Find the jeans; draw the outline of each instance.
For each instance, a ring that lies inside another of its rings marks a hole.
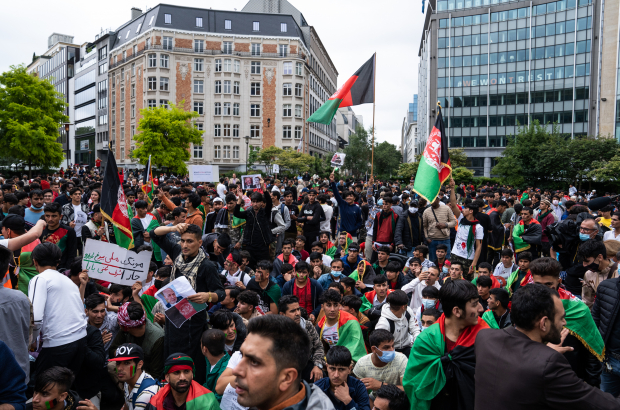
[[[437,240],[433,239],[428,246],[429,248],[429,253],[428,258],[434,263],[438,262],[437,261],[436,250],[438,245],[443,244],[447,246],[447,250],[446,259],[450,260],[451,249],[450,238],[448,238],[441,240]]]
[[[611,372],[605,364],[603,371],[601,375],[601,385],[600,387],[602,391],[612,394],[614,397],[618,397],[620,394],[620,360],[615,357],[608,354],[606,363],[611,366]]]

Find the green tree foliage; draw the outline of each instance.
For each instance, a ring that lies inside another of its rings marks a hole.
[[[396,173],[402,160],[402,155],[396,146],[385,141],[375,145],[374,156],[374,174],[386,177],[390,177]]]
[[[141,109],[142,118],[138,127],[139,132],[133,137],[137,147],[133,152],[133,157],[138,159],[141,164],[146,164],[150,154],[152,158],[152,163],[158,167],[167,167],[170,172],[184,174],[188,172],[185,162],[190,159],[190,144],[203,145],[203,131],[198,130],[191,120],[198,117],[198,113],[183,110],[184,100],[176,104],[170,103],[170,108],[160,107]]]
[[[369,136],[372,132],[372,129],[367,131],[362,127],[358,127],[355,133],[349,137],[349,144],[343,151],[346,155],[343,168],[351,171],[353,175],[358,176],[363,175],[370,171],[371,151],[371,142]]]
[[[403,177],[407,179],[414,178],[417,172],[419,162],[422,156],[421,154],[417,154],[413,163],[406,163],[400,164],[398,171],[398,175]],[[449,149],[450,160],[453,170],[457,168],[466,166],[467,155],[463,149],[459,148],[455,149]]]
[[[272,164],[277,163],[278,157],[281,156],[284,150],[275,146],[272,146],[267,148],[261,149],[258,153],[257,157],[257,161],[265,165],[269,171]]]
[[[58,167],[63,160],[63,152],[62,145],[58,141],[61,123],[70,121],[68,117],[63,114],[66,104],[50,82],[46,80],[42,80],[27,73],[25,66],[11,66],[10,70],[0,75],[0,148],[3,156],[12,156],[28,164],[30,169],[32,166],[49,167]]]
[[[607,162],[603,161],[595,161],[592,165],[593,169],[589,172],[587,176],[598,181],[605,182],[617,182],[620,178],[620,154],[617,154]]]
[[[449,149],[450,160],[452,168],[453,169],[460,167],[465,167],[466,165],[467,155],[463,148],[456,148],[454,149]]]
[[[281,170],[284,169],[288,170],[294,175],[298,175],[302,174],[311,169],[312,165],[314,165],[316,158],[308,154],[302,153],[295,150],[284,150],[279,157],[278,160]]]
[[[590,178],[594,169],[600,169],[601,176],[605,175],[607,169],[606,165],[615,156],[620,154],[620,145],[615,139],[587,137],[570,138],[560,134],[557,124],[550,126],[541,126],[538,121],[534,119],[529,126],[519,127],[517,135],[508,137],[508,145],[498,163],[493,169],[493,173],[499,175],[504,183],[516,186],[528,185],[533,186],[565,186],[571,183],[580,187],[584,180]]]
[[[470,182],[474,180],[474,172],[464,167],[457,167],[452,169],[452,177],[455,181],[457,184]]]

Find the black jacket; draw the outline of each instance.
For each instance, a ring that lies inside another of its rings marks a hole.
[[[325,221],[326,217],[323,209],[321,205],[318,201],[311,204],[309,203],[304,205],[301,210],[297,222],[304,222],[303,228],[303,232],[316,232],[320,231],[320,222]],[[312,216],[312,220],[307,220],[308,216]]]
[[[131,221],[131,226],[134,238],[134,247],[137,248],[143,245],[144,245],[144,228],[141,221],[139,217],[134,217]]]
[[[247,246],[262,247],[267,247],[276,240],[271,230],[271,211],[273,207],[270,193],[264,193],[265,206],[256,213],[252,207],[242,213],[240,204],[236,204],[233,214],[235,217],[246,220],[246,224],[244,228],[242,244]]]
[[[620,355],[620,326],[617,325],[618,313],[620,309],[620,277],[601,281],[597,289],[596,298],[592,310],[592,317],[599,330],[604,341],[607,352],[613,352]]]
[[[87,325],[87,337],[86,346],[84,350],[84,359],[79,372],[75,380],[75,389],[81,397],[90,398],[96,395],[100,390],[102,377],[104,372],[104,365],[106,357],[106,353],[104,347],[100,330],[92,325]]]
[[[394,239],[396,246],[403,245],[406,250],[409,251],[419,245],[424,244],[424,233],[421,213],[417,211],[414,215],[407,211],[402,218],[402,224],[397,224],[397,228]]]

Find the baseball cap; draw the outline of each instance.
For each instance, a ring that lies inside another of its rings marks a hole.
[[[24,218],[19,215],[13,214],[8,214],[0,223],[0,229],[3,227],[9,229],[13,231],[21,231],[25,229],[25,222]]]
[[[116,350],[114,358],[110,358],[109,361],[123,361],[135,359],[144,360],[144,354],[143,350],[139,345],[132,343],[126,343],[119,346]]]
[[[223,202],[223,199],[221,197],[217,197],[213,199],[214,204],[216,202]]]

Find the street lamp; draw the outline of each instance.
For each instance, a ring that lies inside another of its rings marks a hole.
[[[69,168],[71,163],[70,159],[71,153],[69,146],[69,126],[75,124],[69,123],[63,123],[66,136],[66,144],[67,164],[67,169]]]
[[[250,137],[246,135],[244,138],[246,143],[246,165],[245,170],[247,175],[248,169],[249,149],[249,143]]]

